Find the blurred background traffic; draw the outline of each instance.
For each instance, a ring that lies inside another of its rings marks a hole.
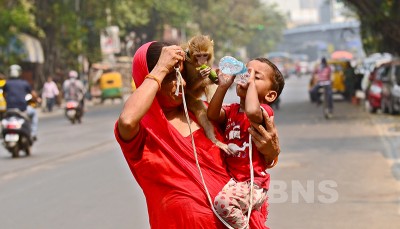
[[[312,75],[321,57],[327,57],[333,70],[333,90],[355,104],[363,103],[370,112],[382,111],[396,114],[400,109],[400,98],[397,86],[400,80],[398,64],[395,60],[400,49],[399,30],[399,1],[311,0],[299,0],[277,1],[272,0],[232,1],[171,0],[159,1],[148,0],[102,1],[87,0],[55,1],[2,0],[0,10],[0,74],[2,79],[0,87],[8,77],[7,68],[13,64],[19,64],[23,70],[22,75],[39,94],[48,76],[52,76],[56,84],[60,87],[71,69],[76,69],[87,90],[86,99],[101,102],[108,98],[119,98],[130,93],[135,87],[131,79],[130,63],[135,50],[143,43],[153,40],[163,40],[181,44],[194,34],[202,33],[209,35],[214,39],[216,60],[225,55],[232,55],[244,61],[260,56],[268,57],[276,63],[286,77]],[[350,68],[355,73],[345,77],[346,68]],[[56,99],[59,106],[62,102],[62,94]],[[0,109],[4,109],[4,103],[0,96]]]
[[[281,105],[276,107],[275,122],[278,128],[282,152],[277,166],[271,170],[270,213],[267,223],[271,228],[390,228],[397,229],[400,224],[399,182],[400,178],[400,134],[399,115],[400,101],[400,65],[398,58],[400,47],[400,0],[217,0],[63,0],[55,1],[33,0],[0,0],[0,88],[11,79],[9,69],[13,65],[21,66],[21,75],[42,98],[36,108],[39,118],[38,140],[32,145],[32,155],[14,158],[4,147],[0,147],[0,213],[0,228],[150,228],[143,193],[133,178],[112,132],[125,98],[135,89],[131,75],[132,56],[140,45],[153,40],[162,40],[180,44],[197,34],[209,35],[214,41],[215,67],[223,56],[230,55],[244,62],[255,57],[268,57],[279,67],[286,77],[286,84],[281,97]],[[324,56],[332,71],[332,88],[334,92],[334,107],[333,118],[327,120],[309,97],[308,90],[314,86],[317,67]],[[85,87],[85,108],[82,124],[63,118],[67,112],[67,103],[61,87],[71,76],[77,77]],[[50,76],[61,92],[57,95],[55,108],[50,112],[43,95],[43,87]],[[333,181],[332,190],[337,191],[337,198],[329,204],[320,203],[319,197],[326,197],[318,185],[327,181]],[[234,90],[229,90],[225,102],[238,102]],[[6,105],[0,89],[0,114],[5,111]]]

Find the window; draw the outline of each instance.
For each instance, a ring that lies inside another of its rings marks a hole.
[[[386,65],[388,66],[383,66],[379,68],[378,67],[377,74],[377,78],[383,81],[387,81],[389,80],[390,66],[391,65]]]

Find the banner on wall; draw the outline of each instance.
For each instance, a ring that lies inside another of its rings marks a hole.
[[[119,27],[117,26],[109,26],[101,32],[100,37],[100,39],[101,51],[103,55],[108,55],[113,54],[120,53],[121,49],[119,34]]]

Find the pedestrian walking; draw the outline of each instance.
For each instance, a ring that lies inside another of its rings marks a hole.
[[[49,76],[43,86],[42,97],[43,98],[45,99],[46,103],[46,107],[48,112],[52,112],[54,105],[56,101],[56,97],[58,96],[59,92],[58,88],[53,79],[51,76]]]

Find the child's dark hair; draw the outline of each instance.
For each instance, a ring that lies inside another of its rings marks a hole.
[[[259,58],[255,58],[255,60],[268,64],[273,70],[274,77],[272,78],[273,80],[272,90],[276,91],[277,93],[277,98],[279,97],[284,87],[285,83],[284,78],[282,74],[275,64],[266,58],[262,57],[257,57]]]

